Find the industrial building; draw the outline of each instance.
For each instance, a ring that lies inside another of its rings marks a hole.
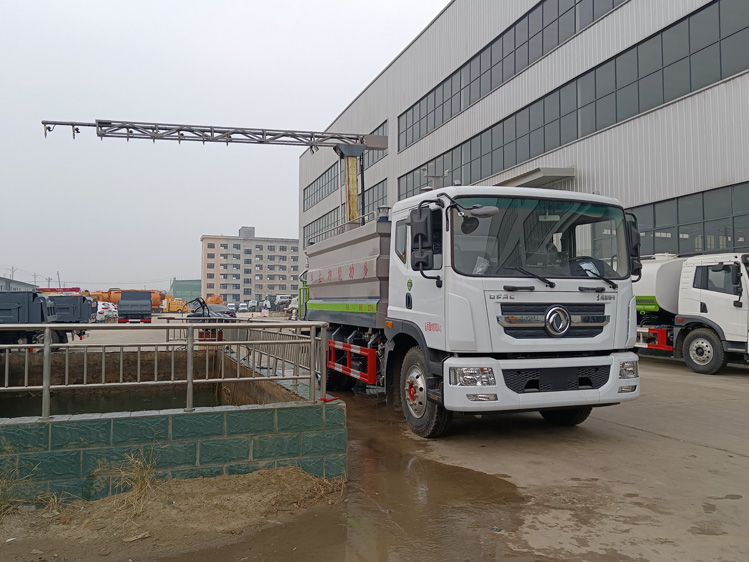
[[[388,150],[364,152],[365,213],[417,193],[424,185],[521,185],[587,192],[616,197],[639,218],[643,256],[657,252],[691,253],[724,250],[749,250],[749,6],[748,0],[453,0],[330,124],[327,131],[387,134]],[[333,150],[323,149],[300,156],[300,230],[304,245],[329,237],[345,219],[345,197],[339,159]]]
[[[176,298],[178,298],[189,302],[194,299],[201,296],[201,279],[191,280],[179,280],[175,278],[172,282],[168,293]]]
[[[36,289],[37,285],[32,284],[23,282],[13,279],[4,277],[0,277],[0,291],[32,291]]]
[[[227,236],[205,235],[201,236],[201,278],[202,296],[220,295],[224,301],[236,303],[267,299],[271,295],[296,293],[299,287],[300,264],[299,259],[299,239],[256,237],[254,227],[241,227],[238,236]]]

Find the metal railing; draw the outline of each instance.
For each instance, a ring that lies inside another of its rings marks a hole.
[[[194,385],[225,382],[292,381],[292,387],[298,386],[299,381],[307,381],[309,402],[316,402],[318,382],[321,397],[326,395],[325,350],[327,346],[327,324],[319,322],[263,322],[232,321],[229,326],[224,320],[192,318],[198,322],[140,324],[136,325],[79,324],[0,325],[0,341],[8,340],[7,334],[24,332],[33,343],[0,344],[0,392],[42,391],[42,419],[50,418],[52,392],[71,389],[120,388],[154,385],[186,385],[186,411],[193,411]],[[85,340],[60,343],[57,333],[85,330],[91,336]],[[40,367],[38,357],[40,353],[44,356]]]

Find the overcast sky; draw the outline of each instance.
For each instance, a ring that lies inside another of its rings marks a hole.
[[[45,286],[50,276],[57,287],[57,271],[64,285],[95,289],[112,287],[168,289],[170,278],[199,278],[201,234],[237,235],[240,226],[255,226],[257,236],[298,237],[298,159],[303,147],[199,145],[97,138],[93,129],[83,129],[74,141],[70,129],[59,127],[45,139],[41,120],[92,122],[101,119],[322,131],[449,2],[445,0],[384,0],[360,2],[340,0],[80,1],[46,1],[4,0],[0,8],[0,276],[9,277],[13,266],[16,279]]]

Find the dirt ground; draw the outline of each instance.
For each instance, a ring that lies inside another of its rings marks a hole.
[[[19,561],[38,562],[89,561],[96,560],[141,562],[209,547],[219,547],[272,526],[283,526],[308,509],[330,509],[341,500],[345,485],[342,481],[328,481],[310,475],[295,467],[261,470],[247,475],[225,476],[208,479],[174,480],[158,482],[146,495],[141,514],[134,514],[133,491],[91,502],[80,501],[43,507],[22,506],[4,517],[0,524],[0,559],[4,562]]]

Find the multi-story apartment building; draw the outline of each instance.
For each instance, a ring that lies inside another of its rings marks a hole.
[[[343,111],[326,129],[388,135],[389,150],[364,152],[366,212],[413,195],[436,178],[444,185],[521,185],[571,190],[616,197],[639,217],[643,255],[664,252],[688,254],[715,251],[749,251],[749,0],[453,0]],[[300,227],[304,246],[333,234],[344,219],[344,193],[338,157],[332,150],[307,151],[301,156],[299,181]]]
[[[201,291],[204,298],[216,294],[221,296],[224,301],[236,303],[267,299],[270,295],[295,294],[300,285],[299,278],[302,266],[300,262],[299,239],[255,237],[255,227],[241,227],[238,236],[227,236],[205,235],[201,236]]]

